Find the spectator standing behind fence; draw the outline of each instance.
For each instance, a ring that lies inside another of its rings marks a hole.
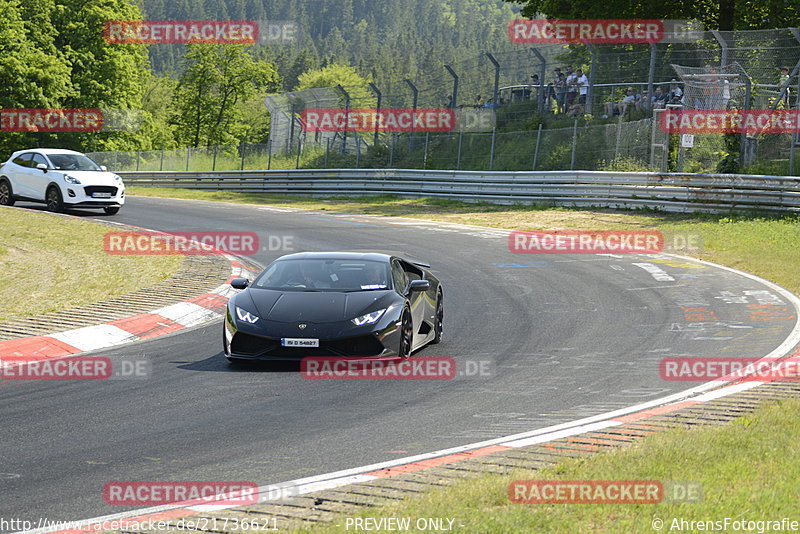
[[[782,105],[787,108],[789,107],[789,100],[790,90],[788,86],[790,80],[789,69],[786,67],[782,67],[780,71],[778,87],[777,87],[779,94],[779,105]],[[784,89],[786,87],[785,93],[781,93]]]
[[[455,103],[452,94],[448,94],[447,97],[447,101],[445,105],[445,107],[449,109],[454,108],[455,108]]]
[[[577,78],[576,83],[579,92],[578,103],[585,107],[588,93],[588,80],[587,76],[583,72],[581,68],[576,71]]]
[[[563,114],[566,110],[566,93],[567,91],[566,78],[559,67],[554,70],[555,77],[553,84],[554,88],[556,105],[556,111]]]
[[[476,98],[476,102],[475,107],[477,108],[481,108],[485,105],[485,101],[482,97],[481,95],[477,95]]]
[[[576,98],[577,94],[577,86],[576,84],[577,76],[573,69],[571,65],[567,67],[566,82],[567,87],[566,104],[566,108],[571,108]]]

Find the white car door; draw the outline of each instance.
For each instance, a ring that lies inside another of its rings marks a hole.
[[[48,184],[55,179],[52,170],[45,172],[37,168],[37,165],[42,164],[46,165],[49,170],[53,168],[42,154],[34,153],[30,167],[26,169],[28,173],[31,186],[33,193],[35,199],[41,200],[45,200],[46,191]]]
[[[5,167],[5,171],[11,182],[12,188],[15,195],[30,198],[35,198],[34,192],[32,188],[28,174],[30,167],[33,153],[27,152],[16,157]]]

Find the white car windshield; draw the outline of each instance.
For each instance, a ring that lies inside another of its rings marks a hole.
[[[95,171],[102,171],[96,163],[86,156],[78,154],[47,154],[55,170]]]
[[[341,292],[383,290],[389,289],[390,272],[388,263],[368,260],[331,259],[300,259],[278,261],[274,263],[252,284],[257,288],[287,291],[328,291]]]

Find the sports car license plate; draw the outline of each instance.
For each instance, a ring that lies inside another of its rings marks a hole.
[[[281,338],[281,345],[285,347],[305,347],[303,348],[319,347],[319,339],[303,338]]]
[[[95,192],[97,193],[93,193],[92,197],[95,198],[111,198],[111,193],[103,193]]]

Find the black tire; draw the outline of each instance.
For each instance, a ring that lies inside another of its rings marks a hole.
[[[413,343],[413,324],[410,312],[407,308],[403,313],[401,320],[400,341],[398,351],[398,356],[404,360],[409,358],[411,354]]]
[[[10,183],[5,179],[0,179],[0,205],[7,206],[13,206],[15,202],[12,189]]]
[[[105,207],[107,208],[103,208],[106,215],[114,215],[118,213],[120,209],[120,207]]]
[[[64,210],[63,198],[59,189],[57,186],[51,186],[47,191],[46,195],[46,199],[47,207],[48,211],[55,213],[62,213]]]
[[[440,290],[437,294],[436,306],[436,310],[434,330],[434,338],[430,342],[430,344],[436,344],[440,343],[442,338],[443,324],[443,296]]]

